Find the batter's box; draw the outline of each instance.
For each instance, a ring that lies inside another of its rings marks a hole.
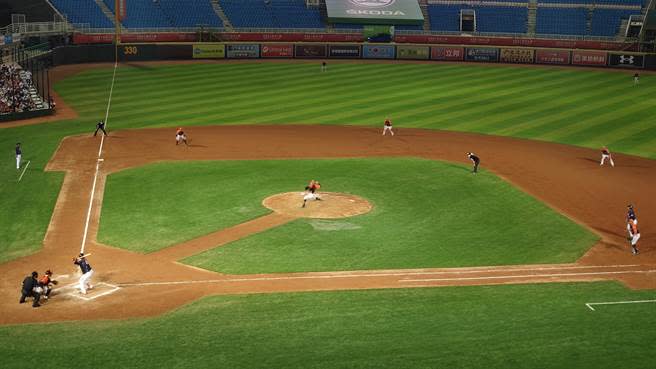
[[[70,296],[73,296],[81,299],[86,301],[90,301],[99,298],[103,296],[109,295],[121,289],[118,286],[103,282],[98,282],[100,283],[94,284],[93,289],[88,289],[86,295],[81,294],[78,290],[67,294]]]

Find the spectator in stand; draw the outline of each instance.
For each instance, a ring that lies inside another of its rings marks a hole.
[[[21,73],[22,69],[18,66],[14,64],[3,64],[0,67],[0,114],[28,111],[36,108],[30,93],[30,89],[32,86],[32,74],[28,71]]]

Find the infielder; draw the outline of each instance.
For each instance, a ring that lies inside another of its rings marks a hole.
[[[384,122],[384,127],[382,135],[385,136],[386,132],[388,131],[390,132],[392,136],[394,136],[394,132],[392,130],[392,123],[390,119],[388,118],[386,118]]]
[[[628,236],[632,250],[632,255],[636,255],[640,252],[639,251],[637,247],[637,243],[641,236],[637,225],[637,219],[630,219],[627,224]]]
[[[187,147],[188,145],[187,139],[186,135],[182,129],[183,128],[178,128],[176,132],[176,145],[180,144],[182,141]]]
[[[603,146],[601,150],[601,157],[600,166],[604,165],[605,161],[608,159],[612,167],[614,167],[614,162],[611,154],[607,147]]]
[[[21,143],[16,143],[15,149],[16,163],[16,169],[19,170],[20,168],[20,166],[22,155]]]
[[[79,289],[82,294],[87,294],[87,289],[91,289],[94,287],[90,283],[90,278],[93,276],[94,272],[90,265],[88,263],[86,259],[90,254],[85,255],[84,253],[80,253],[77,257],[73,258],[73,263],[81,268],[82,275],[79,280]]]

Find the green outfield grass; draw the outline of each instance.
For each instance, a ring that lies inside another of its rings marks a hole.
[[[584,304],[589,302],[654,299],[654,292],[628,290],[616,283],[587,283],[447,288],[221,296],[206,298],[162,317],[124,321],[82,322],[0,327],[0,351],[4,368],[46,367],[51,368],[69,368],[78,364],[92,368],[347,368],[506,368],[653,369],[656,340],[656,317],[653,304],[615,305],[599,307],[592,312]]]
[[[102,211],[99,239],[103,243],[142,252],[152,251],[237,224],[268,212],[261,204],[262,199],[277,193],[299,191],[297,207],[302,203],[301,191],[309,178],[321,179],[322,190],[350,193],[366,198],[375,206],[372,212],[361,216],[334,220],[301,219],[187,259],[192,265],[228,273],[245,273],[466,266],[531,263],[575,262],[596,239],[594,235],[488,172],[471,175],[469,167],[422,159],[376,159],[241,161],[161,163],[113,174],[108,177]],[[243,173],[259,173],[254,177]]]
[[[530,68],[469,64],[373,64],[331,63],[328,73],[319,73],[319,62],[286,63],[207,64],[145,67],[123,66],[118,71],[108,126],[109,130],[160,126],[269,123],[380,125],[384,116],[390,116],[398,128],[417,127],[468,131],[552,141],[595,148],[603,144],[615,151],[656,158],[656,127],[650,122],[656,108],[650,99],[656,92],[656,80],[650,75],[643,76],[640,86],[634,86],[628,73],[570,68]],[[39,248],[61,183],[61,174],[40,174],[62,137],[92,131],[96,120],[104,118],[112,71],[106,68],[88,71],[55,84],[55,88],[81,116],[76,120],[44,125],[0,130],[0,147],[4,148],[0,174],[0,262],[31,253]],[[23,141],[25,160],[33,160],[23,183],[16,185],[17,174],[13,165],[13,144]]]

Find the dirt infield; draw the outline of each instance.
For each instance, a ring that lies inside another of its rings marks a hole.
[[[107,138],[90,224],[87,251],[93,253],[89,260],[96,271],[96,288],[87,296],[77,295],[72,284],[77,280],[71,259],[79,250],[95,168],[99,139],[86,134],[64,139],[46,170],[67,172],[65,177],[41,251],[37,254],[0,265],[0,324],[73,320],[114,319],[158,315],[204,296],[219,294],[411,287],[575,281],[618,280],[634,288],[656,288],[656,247],[655,236],[656,204],[651,187],[656,181],[656,161],[616,154],[616,167],[599,167],[597,151],[557,144],[482,135],[414,129],[400,129],[395,137],[382,137],[378,128],[315,126],[227,126],[223,127],[191,127],[187,131],[194,140],[193,148],[173,145],[171,129],[154,129],[115,131]],[[475,151],[482,159],[482,165],[600,235],[603,239],[575,264],[408,270],[358,271],[259,275],[224,275],[184,265],[177,260],[288,222],[296,217],[292,214],[273,213],[151,254],[143,255],[99,244],[96,236],[106,176],[113,172],[158,161],[307,158],[308,151],[318,158],[411,156],[466,163],[466,151]],[[57,295],[38,310],[18,303],[20,282],[30,271],[52,268],[61,281]],[[635,203],[642,230],[641,255],[632,257],[624,236],[624,214],[627,202]]]

